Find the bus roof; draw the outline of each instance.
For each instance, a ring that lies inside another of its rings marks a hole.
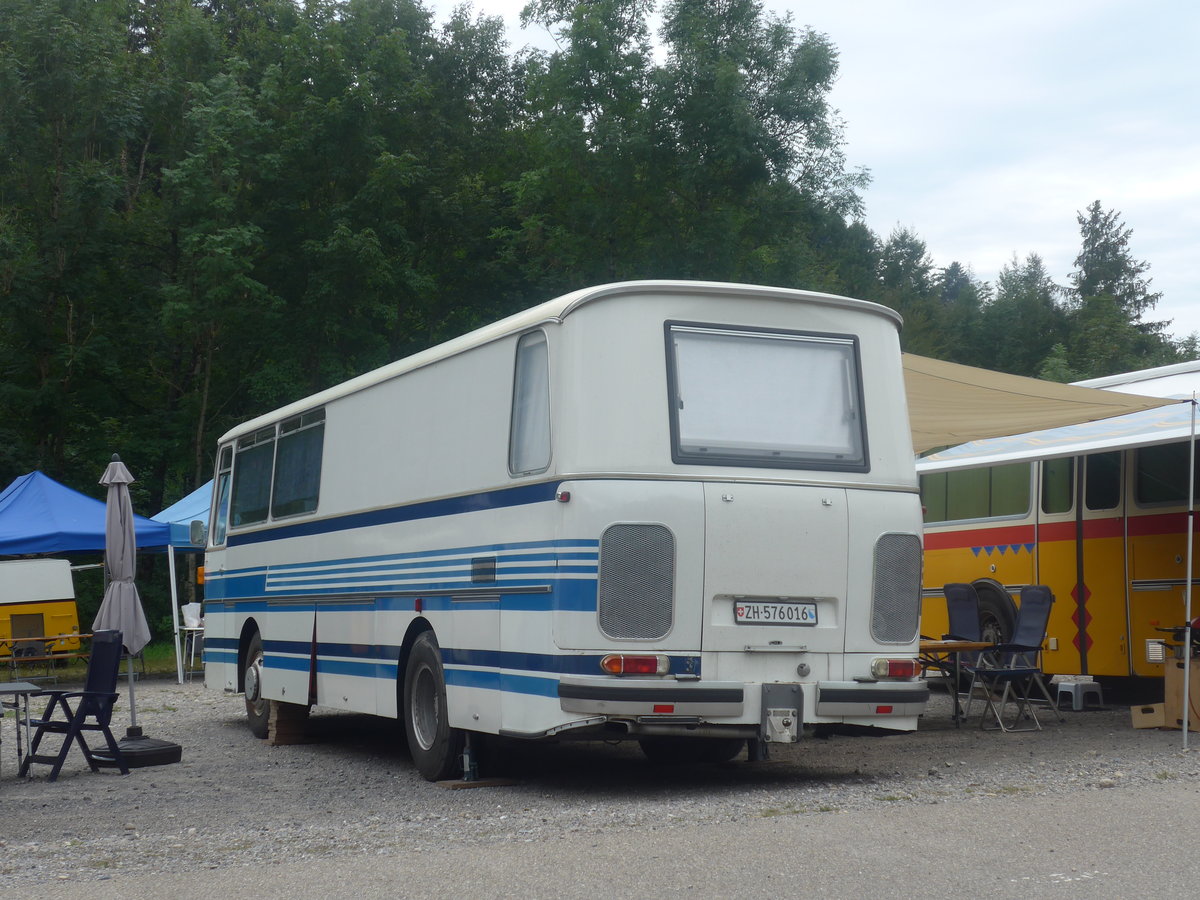
[[[281,420],[466,351],[524,331],[542,323],[559,323],[581,306],[602,299],[631,294],[660,293],[707,295],[733,294],[742,297],[813,303],[873,313],[893,320],[898,329],[903,321],[897,312],[880,304],[828,294],[784,288],[729,283],[667,280],[643,280],[615,283],[587,288],[566,294],[407,357],[393,362],[236,426],[219,438],[223,443]]]

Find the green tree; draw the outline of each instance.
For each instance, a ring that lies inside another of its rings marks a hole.
[[[1067,315],[1056,299],[1062,291],[1053,282],[1040,256],[1031,252],[1022,263],[1015,255],[1000,271],[997,281],[996,296],[982,311],[982,331],[988,337],[981,347],[981,364],[988,368],[1028,376],[1037,376],[1053,347],[1067,341]]]
[[[938,325],[944,343],[946,359],[970,365],[979,365],[981,351],[986,343],[982,334],[982,309],[990,294],[990,286],[976,277],[969,267],[955,261],[935,275],[934,288],[938,302]]]
[[[1154,308],[1162,294],[1150,291],[1149,263],[1134,258],[1128,243],[1133,231],[1122,222],[1119,212],[1103,209],[1097,200],[1076,217],[1081,233],[1081,250],[1075,261],[1076,269],[1070,277],[1071,288],[1068,294],[1072,336],[1068,346],[1072,368],[1088,378],[1176,361],[1178,351],[1162,330],[1169,323],[1144,321],[1144,316]]]

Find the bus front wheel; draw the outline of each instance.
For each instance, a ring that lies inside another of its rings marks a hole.
[[[262,689],[263,657],[263,646],[260,633],[254,632],[248,645],[243,673],[245,703],[250,730],[256,737],[265,739],[268,735],[270,704],[263,696]]]
[[[436,638],[431,631],[426,631],[417,638],[411,650],[406,669],[404,695],[405,703],[404,718],[407,742],[418,772],[429,781],[443,780],[461,773],[464,733],[449,726],[444,673]]]

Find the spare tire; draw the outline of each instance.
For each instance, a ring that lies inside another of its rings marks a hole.
[[[1013,635],[1016,616],[1016,607],[1011,595],[998,584],[990,581],[975,584],[979,598],[980,610],[980,623],[983,640],[998,643],[1008,642]]]

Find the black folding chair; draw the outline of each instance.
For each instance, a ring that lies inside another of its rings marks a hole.
[[[1005,731],[1041,730],[1041,726],[1033,706],[1034,690],[1038,690],[1051,709],[1055,706],[1044,681],[1041,666],[1041,651],[1054,598],[1048,587],[1040,585],[1022,587],[1020,605],[1011,641],[997,646],[994,651],[994,659],[981,661],[974,669],[975,680],[987,688],[984,695],[987,707],[996,724],[990,727]],[[1014,705],[1012,724],[1005,724],[1005,711],[1011,701]],[[980,726],[987,728],[989,719],[986,713]],[[998,704],[992,697],[998,689],[1001,695]]]
[[[115,630],[94,631],[85,685],[82,691],[39,691],[31,697],[45,696],[51,698],[40,718],[32,719],[30,725],[36,729],[27,754],[23,759],[19,774],[24,777],[32,763],[52,765],[49,781],[55,781],[73,743],[77,743],[93,772],[99,771],[100,764],[117,766],[124,775],[129,771],[122,753],[109,728],[113,707],[119,695],[116,689],[122,652],[122,632]],[[38,755],[37,750],[46,733],[63,735],[63,742],[56,754]],[[98,761],[97,753],[84,738],[84,732],[100,732],[107,744],[107,751]]]

